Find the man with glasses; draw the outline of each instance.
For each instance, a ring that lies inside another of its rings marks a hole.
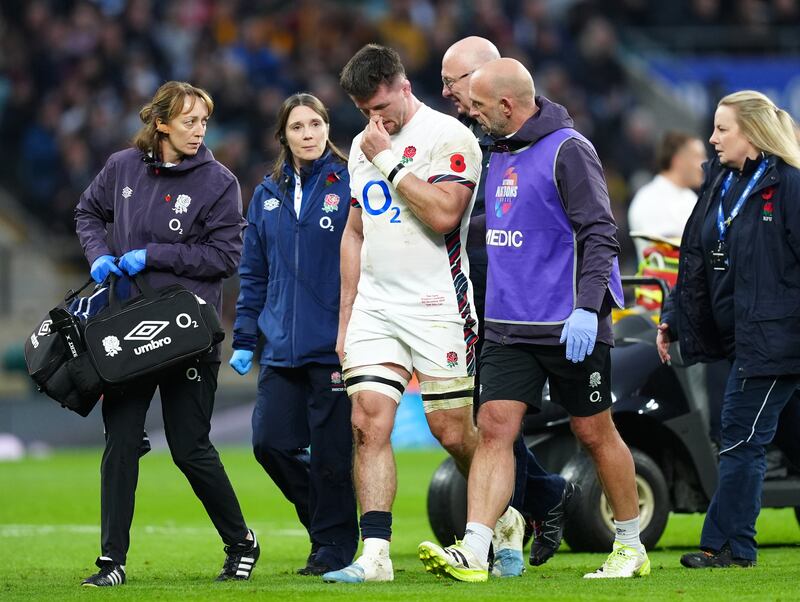
[[[527,448],[521,434],[514,445],[515,465],[515,488],[511,505],[533,522],[534,540],[531,547],[529,562],[533,566],[544,564],[554,555],[561,543],[568,506],[575,497],[576,486],[558,475],[546,472]],[[482,165],[488,166],[489,149],[492,140],[469,114],[470,106],[468,93],[472,74],[487,62],[500,58],[500,53],[492,42],[482,37],[471,36],[457,41],[445,53],[442,60],[442,96],[452,101],[458,114],[458,119],[471,130],[480,144],[483,156]],[[484,178],[481,178],[471,216],[467,250],[470,263],[470,272],[479,324],[477,353],[480,358],[484,334],[484,312],[487,272],[487,256],[485,238]],[[493,545],[495,557],[493,574],[503,576],[522,568],[522,559],[512,550],[503,548],[495,538]],[[476,379],[474,407],[478,408],[479,370]],[[514,548],[520,548],[524,529],[516,530],[521,541]]]

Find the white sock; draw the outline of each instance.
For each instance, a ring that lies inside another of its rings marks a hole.
[[[468,522],[466,526],[465,536],[462,543],[475,554],[476,557],[485,567],[488,562],[488,554],[493,535],[493,530],[489,527],[480,523],[474,522]]]
[[[390,542],[387,540],[379,538],[365,538],[363,541],[363,546],[362,555],[370,557],[389,557],[389,546]]]
[[[495,554],[502,549],[522,549],[522,544],[523,532],[518,534],[510,532],[513,531],[504,528],[508,526],[512,526],[516,518],[517,511],[512,506],[508,506],[504,514],[500,516],[494,528],[494,534],[492,542]]]
[[[615,541],[630,547],[632,547],[640,551],[644,550],[644,546],[640,542],[639,516],[626,521],[620,521],[614,520],[615,530]]]

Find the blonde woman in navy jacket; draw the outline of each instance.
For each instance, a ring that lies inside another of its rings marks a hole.
[[[706,514],[698,552],[683,555],[680,562],[687,568],[719,568],[755,565],[757,557],[755,522],[760,511],[762,484],[766,468],[765,449],[778,432],[778,418],[787,406],[795,411],[800,385],[800,188],[800,153],[792,118],[760,92],[745,90],[723,97],[716,110],[711,142],[717,155],[706,168],[706,179],[682,237],[678,280],[662,312],[657,343],[662,361],[670,361],[670,342],[679,341],[682,359],[688,364],[727,358],[732,364],[723,401],[718,485]],[[783,427],[791,427],[792,418],[787,418]]]
[[[335,352],[339,305],[339,248],[350,205],[349,181],[345,156],[329,139],[329,116],[323,104],[311,94],[297,93],[286,99],[278,112],[275,136],[282,148],[271,172],[256,190],[249,207],[242,260],[231,365],[240,375],[249,372],[259,334],[263,337],[257,400],[253,415],[253,447],[256,458],[294,507],[311,540],[311,553],[300,574],[317,575],[349,565],[357,548],[357,515],[351,476],[352,436],[350,422],[351,403],[345,392],[340,363]]]

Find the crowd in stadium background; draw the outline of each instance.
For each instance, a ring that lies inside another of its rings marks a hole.
[[[332,118],[332,137],[344,150],[365,122],[338,85],[338,74],[348,58],[365,43],[375,41],[400,50],[416,94],[429,106],[448,112],[452,110],[441,97],[440,64],[442,53],[454,41],[466,35],[481,35],[495,42],[503,55],[518,58],[534,72],[538,92],[566,106],[575,119],[577,129],[593,140],[602,159],[621,235],[626,231],[626,207],[636,188],[653,173],[653,149],[658,137],[658,116],[636,99],[620,60],[620,42],[629,26],[661,28],[673,25],[701,27],[737,26],[739,39],[748,38],[757,52],[768,50],[776,38],[771,28],[800,23],[800,4],[793,0],[689,0],[670,2],[639,0],[474,0],[468,3],[451,0],[328,1],[154,0],[8,0],[0,8],[0,184],[54,232],[67,235],[74,231],[72,215],[78,196],[111,153],[126,146],[139,124],[138,109],[164,80],[187,80],[210,91],[216,105],[206,141],[216,157],[239,177],[245,206],[276,152],[272,128],[277,107],[287,95],[304,89],[317,95],[329,106]],[[628,267],[633,265],[632,246],[624,240]],[[707,117],[716,101],[710,94]]]

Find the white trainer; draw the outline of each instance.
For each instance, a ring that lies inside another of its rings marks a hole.
[[[322,575],[323,581],[329,583],[351,583],[374,582],[382,582],[393,581],[393,567],[392,562],[389,556],[368,556],[362,555],[352,564],[342,569],[326,573]]]
[[[585,574],[583,578],[590,579],[615,578],[624,578],[639,577],[649,575],[651,567],[648,556],[644,550],[640,551],[634,548],[615,541],[613,545],[613,550],[601,567],[594,572]]]
[[[494,560],[492,570],[492,575],[498,577],[517,577],[522,575],[525,570],[523,558],[523,545],[525,525],[522,515],[510,505],[506,511],[498,520],[495,526],[492,542],[494,553]]]

